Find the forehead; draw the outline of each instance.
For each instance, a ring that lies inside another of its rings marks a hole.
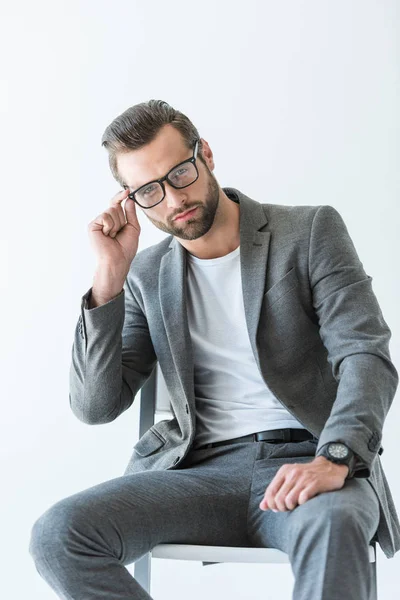
[[[189,151],[185,144],[180,132],[170,125],[166,125],[160,131],[154,140],[142,148],[124,153],[117,156],[117,167],[119,175],[127,186],[133,190],[143,185],[152,180],[161,178],[175,165],[189,157]]]

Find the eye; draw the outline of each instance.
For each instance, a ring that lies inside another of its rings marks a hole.
[[[187,173],[187,169],[186,167],[182,167],[173,173],[173,177],[178,177],[182,176],[186,171]]]
[[[153,185],[146,187],[142,192],[141,190],[141,194],[148,195],[146,194],[151,194],[155,189],[156,186],[154,185]]]

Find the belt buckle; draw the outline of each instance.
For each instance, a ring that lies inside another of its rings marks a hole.
[[[279,430],[277,429],[270,433],[274,433],[274,437],[264,438],[259,438],[257,437],[258,433],[268,433],[266,432],[260,432],[253,434],[255,442],[256,441],[261,441],[269,443],[274,444],[282,443],[282,438],[286,439],[287,435],[287,431],[283,430],[285,429]],[[290,431],[289,434],[290,436]]]

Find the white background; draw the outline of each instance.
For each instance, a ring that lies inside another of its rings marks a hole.
[[[392,332],[391,351],[395,367],[400,368],[399,249],[399,4],[394,0],[323,0],[271,2],[161,1],[40,1],[1,3],[0,14],[1,190],[0,256],[1,348],[1,565],[0,596],[9,599],[51,600],[56,595],[38,575],[28,552],[29,533],[35,519],[57,500],[122,474],[138,436],[138,402],[113,423],[96,427],[83,424],[70,412],[68,378],[74,329],[79,316],[81,297],[91,285],[95,262],[87,234],[87,224],[104,210],[119,188],[109,172],[106,152],[99,143],[105,127],[129,106],[151,98],[164,99],[190,117],[213,149],[219,185],[236,187],[258,202],[299,205],[331,204],[342,214]],[[266,600],[290,598],[293,580],[289,565],[216,565],[205,568],[198,563],[153,560],[152,596],[160,600],[218,598]],[[382,462],[400,513],[399,446],[400,407],[396,396],[384,426]],[[378,546],[378,588],[380,600],[394,600],[400,565],[400,552],[388,561]],[[142,227],[140,250],[165,237],[138,212]]]

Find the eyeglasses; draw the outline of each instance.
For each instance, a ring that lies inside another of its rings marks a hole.
[[[181,189],[190,186],[198,179],[199,175],[196,163],[199,141],[197,138],[194,148],[193,156],[173,167],[165,176],[160,179],[149,182],[128,195],[128,197],[136,202],[140,206],[145,209],[151,208],[162,202],[165,197],[165,187],[163,182],[166,180],[174,189]],[[127,185],[123,187],[127,190]]]

